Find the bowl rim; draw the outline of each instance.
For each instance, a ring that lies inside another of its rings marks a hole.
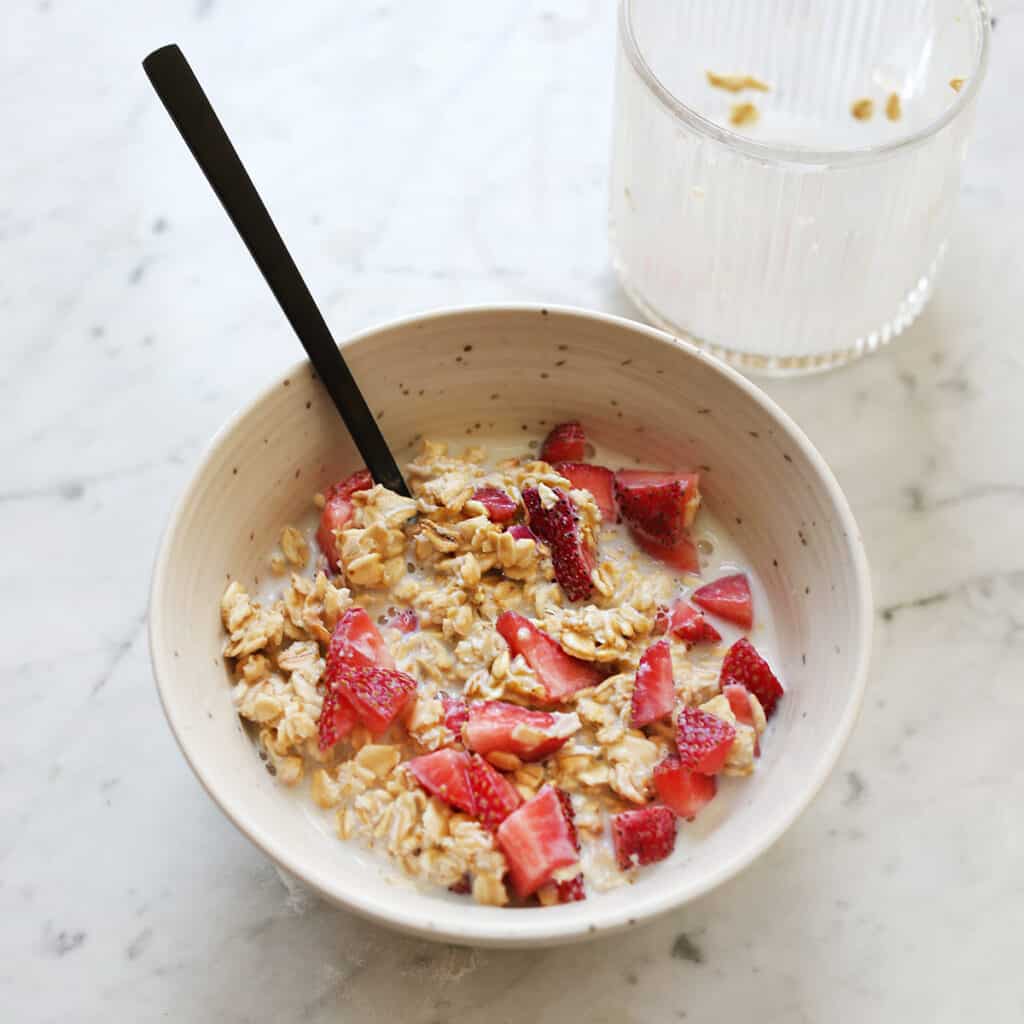
[[[175,740],[199,782],[228,819],[275,864],[312,887],[327,900],[379,924],[427,938],[469,945],[510,947],[568,943],[613,933],[688,903],[735,876],[773,845],[807,808],[832,771],[854,727],[862,704],[870,662],[874,606],[866,551],[849,504],[828,464],[795,422],[766,394],[735,370],[697,346],[657,329],[617,315],[565,305],[523,302],[440,307],[381,323],[349,335],[338,344],[341,349],[381,333],[425,323],[471,316],[534,313],[578,318],[641,334],[711,365],[775,420],[807,458],[832,501],[851,553],[854,585],[862,624],[850,693],[840,723],[820,754],[818,770],[806,778],[803,791],[784,816],[746,847],[697,880],[654,891],[625,908],[603,909],[600,899],[524,912],[488,907],[454,908],[455,918],[442,925],[431,919],[446,908],[415,900],[384,911],[360,891],[344,887],[344,875],[319,873],[307,867],[272,835],[251,821],[244,808],[221,796],[203,763],[202,748],[191,749],[170,684],[175,667],[164,621],[163,594],[179,522],[221,444],[255,408],[309,365],[302,359],[278,375],[227,419],[206,445],[186,487],[171,510],[156,554],[149,599],[148,632],[151,660],[160,701]]]

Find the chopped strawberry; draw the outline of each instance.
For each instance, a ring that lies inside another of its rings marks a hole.
[[[702,774],[683,767],[678,757],[671,754],[655,767],[653,774],[653,783],[659,799],[677,815],[691,821],[696,815],[716,794],[717,785],[714,776]]]
[[[575,812],[570,795],[564,789],[556,788],[556,793],[559,799],[563,812],[568,823],[571,837],[574,847],[578,852],[580,849],[580,843],[575,824]]]
[[[718,643],[722,639],[720,634],[705,618],[702,614],[682,600],[674,602],[668,610],[668,630],[675,636],[690,645],[694,645],[701,642]]]
[[[517,515],[519,506],[513,497],[504,491],[492,486],[486,486],[476,490],[472,496],[474,500],[484,505],[489,518],[495,523],[505,523],[511,521]]]
[[[593,551],[583,542],[575,506],[567,494],[557,488],[553,492],[557,501],[550,507],[544,507],[538,488],[527,488],[523,493],[523,500],[529,516],[529,525],[534,534],[549,545],[556,577],[563,591],[570,600],[584,600],[590,595],[593,585],[591,578],[595,563]]]
[[[717,615],[745,629],[750,629],[753,623],[752,597],[747,576],[741,573],[720,578],[699,588],[691,596],[692,601],[706,611]]]
[[[743,724],[750,726],[754,725],[753,713],[751,707],[750,699],[751,695],[745,686],[738,683],[726,683],[722,688],[722,692],[729,702],[732,711],[737,720]]]
[[[577,691],[600,683],[603,677],[599,670],[589,663],[576,659],[565,652],[557,642],[528,619],[518,613],[506,611],[497,619],[496,628],[507,643],[513,655],[521,654],[544,687],[549,701],[558,703]]]
[[[569,480],[574,489],[581,489],[590,492],[599,507],[604,522],[618,522],[620,518],[614,492],[614,473],[605,467],[586,463],[560,462],[553,466],[559,474]]]
[[[442,691],[439,695],[444,709],[444,719],[445,725],[455,736],[461,742],[463,725],[469,720],[469,707],[464,697],[454,696]]]
[[[566,881],[555,881],[554,883],[559,903],[566,903],[585,900],[586,896],[584,877],[581,873]]]
[[[469,758],[467,770],[475,807],[473,814],[489,831],[496,831],[501,824],[523,801],[518,791],[504,776],[478,754],[474,754]]]
[[[574,714],[563,714],[529,710],[509,703],[498,701],[477,701],[469,706],[469,717],[463,729],[464,742],[469,749],[483,755],[496,751],[513,754],[525,761],[540,760],[562,747],[570,736],[579,729],[579,718]]]
[[[555,789],[545,785],[538,795],[525,803],[507,817],[498,829],[497,840],[508,862],[513,886],[521,899],[529,896],[550,879],[553,873],[560,868],[576,863],[578,856],[570,835],[569,826]]]
[[[739,684],[746,687],[758,700],[762,706],[766,716],[770,717],[775,710],[778,701],[784,694],[784,689],[766,662],[744,637],[733,644],[726,655],[721,668],[720,680],[724,689],[727,684]]]
[[[668,630],[670,619],[670,611],[667,606],[658,604],[654,624],[652,631],[653,635],[660,636],[665,634]]]
[[[417,683],[412,677],[395,669],[372,666],[356,668],[346,673],[343,682],[342,690],[361,720],[373,734],[378,735],[385,731],[404,708],[417,688]]]
[[[538,539],[531,529],[526,524],[517,524],[507,527],[506,532],[517,540],[522,539],[529,539],[535,541]]]
[[[410,609],[401,609],[397,610],[392,610],[385,618],[385,625],[407,634],[414,632],[419,628],[419,623],[418,616]]]
[[[550,431],[541,448],[540,457],[543,461],[551,463],[581,460],[585,455],[586,437],[582,426],[577,420],[558,424]]]
[[[326,751],[349,734],[357,722],[357,716],[351,705],[342,693],[334,689],[329,689],[324,697],[318,728],[318,743],[320,751]]]
[[[352,494],[357,491],[370,489],[375,485],[368,470],[363,469],[331,487],[325,495],[326,499],[316,537],[319,547],[324,554],[332,571],[336,571],[339,563],[339,554],[334,531],[343,529],[352,517],[353,509],[350,499]]]
[[[666,807],[654,805],[622,812],[612,816],[613,843],[619,867],[624,870],[662,860],[673,852],[676,838],[676,828],[675,815]]]
[[[617,498],[625,495],[627,503],[636,510],[640,518],[645,518],[644,509],[652,502],[656,505],[662,505],[666,495],[675,495],[682,498],[679,502],[682,518],[682,526],[687,527],[691,526],[699,509],[701,498],[699,486],[700,475],[696,473],[621,469],[615,475],[615,489]],[[678,485],[675,490],[670,489],[660,494],[654,493],[657,488],[671,488],[672,485]],[[665,535],[658,529],[651,536],[660,540]],[[629,521],[625,506],[620,506],[621,515]],[[670,518],[675,520],[676,512],[670,511]]]
[[[692,522],[700,498],[693,499],[692,493],[696,491],[696,477],[667,474],[641,473],[637,471],[621,471],[615,478],[615,494],[622,518],[637,532],[658,544],[671,547],[685,534],[686,527]],[[633,480],[640,475],[642,482]]]
[[[676,730],[676,744],[681,765],[691,770],[708,775],[713,775],[722,769],[736,735],[735,727],[714,715],[694,707],[682,706],[679,711]]]
[[[641,549],[650,556],[679,571],[691,573],[700,573],[700,566],[697,549],[688,535],[684,534],[672,545],[668,546],[656,543],[638,532],[631,530],[631,534],[634,540]]]
[[[729,703],[731,709],[738,722],[751,727],[755,727],[753,711],[751,702],[752,696],[745,686],[735,683],[727,683],[721,688]],[[760,747],[759,738],[755,734],[754,750],[755,756],[760,756]]]
[[[454,807],[473,815],[476,808],[468,773],[469,755],[464,752],[447,748],[414,758],[407,762],[408,769],[424,789]]]
[[[366,611],[361,607],[353,606],[338,619],[332,634],[326,658],[325,680],[330,685],[341,682],[353,669],[378,665],[385,668],[394,668],[394,659]]]
[[[638,728],[664,717],[672,711],[675,695],[671,654],[669,642],[661,640],[647,648],[640,660],[636,673],[631,705],[631,726]]]

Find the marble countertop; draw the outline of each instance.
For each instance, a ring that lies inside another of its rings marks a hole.
[[[0,713],[10,729],[0,748],[0,1010],[4,1021],[534,1021],[850,1021],[1009,1022],[1024,1019],[1020,949],[1024,923],[1021,715],[1024,710],[1024,345],[1020,312],[1024,179],[1024,4],[1000,4],[989,79],[984,88],[950,256],[933,302],[913,329],[886,353],[828,376],[767,385],[830,460],[858,515],[872,562],[879,616],[873,669],[863,716],[835,774],[801,821],[748,871],[703,899],[634,932],[563,950],[476,951],[407,940],[286,888],[269,862],[224,819],[188,770],[163,720],[151,676],[144,627],[151,560],[170,508],[215,427],[300,350],[144,79],[138,62],[155,45],[179,40],[206,83],[337,334],[438,304],[534,298],[632,314],[609,269],[604,223],[615,14],[607,1],[407,4],[201,0],[109,6],[60,0],[7,0],[0,96],[6,143],[0,162],[2,484],[4,646]]]

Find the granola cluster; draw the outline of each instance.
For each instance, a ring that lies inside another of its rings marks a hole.
[[[560,709],[565,744],[547,759],[529,762],[502,750],[486,755],[526,800],[548,783],[570,795],[577,831],[588,850],[580,861],[588,882],[601,889],[624,880],[607,850],[607,813],[646,805],[655,798],[651,773],[673,749],[673,723],[667,719],[638,729],[629,723],[636,669],[644,652],[658,638],[670,644],[677,703],[707,711],[736,729],[723,773],[749,775],[766,716],[753,696],[751,724],[739,721],[718,686],[723,646],[692,650],[659,627],[658,612],[679,590],[680,577],[629,546],[623,528],[605,522],[593,497],[538,458],[508,459],[489,465],[479,446],[455,455],[444,445],[428,441],[406,472],[413,499],[377,486],[350,494],[351,518],[335,534],[336,566],[314,551],[309,532],[287,525],[270,565],[276,574],[292,573],[281,595],[261,604],[237,581],[229,582],[221,602],[226,657],[233,666],[235,707],[252,728],[271,771],[285,785],[307,784],[315,804],[334,813],[340,838],[357,837],[383,851],[411,877],[470,892],[482,904],[503,905],[510,901],[506,860],[491,830],[424,790],[406,767],[410,758],[462,744],[462,736],[445,722],[448,696],[534,707],[544,704],[545,688],[522,654],[513,654],[495,624],[509,610],[530,618],[571,656],[599,669],[601,682],[571,694]],[[318,744],[318,727],[324,706],[326,657],[338,618],[355,605],[371,614],[399,670],[416,680],[417,691],[386,734],[373,737],[362,724],[327,751]],[[550,546],[493,520],[475,494],[494,487],[522,506],[524,489],[570,496],[586,545],[601,553],[591,572],[593,590],[588,601],[569,603],[556,579]],[[538,893],[542,903],[554,900],[547,886]]]

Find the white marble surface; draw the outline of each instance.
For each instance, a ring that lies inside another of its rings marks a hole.
[[[21,1021],[567,1021],[1020,1021],[1024,1016],[1020,955],[1024,921],[1021,725],[1024,697],[1024,353],[1020,306],[1024,195],[1024,8],[1000,4],[989,82],[984,90],[952,253],[933,304],[912,331],[886,354],[827,377],[769,385],[831,461],[864,527],[880,610],[872,679],[860,725],[832,780],[803,819],[754,867],[706,898],[636,932],[565,950],[505,953],[444,948],[401,938],[284,888],[271,866],[216,810],[181,759],[158,707],[143,634],[151,559],[171,504],[216,425],[299,351],[280,315],[145,82],[138,62],[151,47],[178,39],[199,69],[337,333],[429,306],[496,299],[535,299],[629,312],[608,268],[604,221],[614,19],[610,3],[230,3],[225,0],[123,4],[6,0],[0,46],[0,189],[3,610],[0,771],[0,1020]]]

